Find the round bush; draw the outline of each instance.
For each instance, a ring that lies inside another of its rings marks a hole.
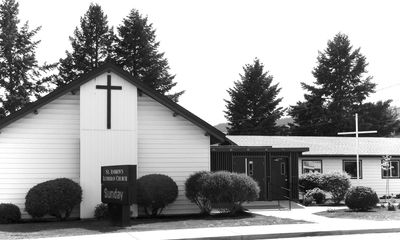
[[[320,188],[321,184],[321,182],[322,174],[317,172],[311,172],[309,173],[308,173],[300,175],[299,180],[299,185],[300,185],[305,189],[301,189],[304,190],[306,192],[308,191],[306,190],[311,190],[315,188]]]
[[[25,207],[26,211],[34,218],[40,218],[47,214],[55,217],[59,220],[63,220],[69,217],[72,211],[74,206],[78,205],[82,200],[82,190],[79,184],[69,179],[65,178],[60,178],[48,181],[39,184],[30,189],[26,196]]]
[[[13,204],[9,203],[1,203],[0,206],[0,223],[2,224],[9,223],[13,223],[18,222],[21,218],[21,213],[19,207]]]
[[[211,202],[212,206],[216,208],[222,212],[228,212],[234,214],[242,210],[242,203],[249,201],[253,201],[258,199],[259,194],[260,190],[258,184],[250,177],[244,174],[232,173],[224,171],[219,171],[221,172],[216,172],[207,177],[206,181],[204,183],[203,188],[204,196]]]
[[[314,199],[312,197],[308,196],[304,198],[303,203],[306,207],[307,206],[311,205]]]
[[[204,171],[200,171],[193,174],[189,176],[185,183],[185,195],[189,200],[197,205],[200,209],[202,214],[209,214],[211,211],[211,205],[209,200],[204,196],[203,189],[204,183],[211,173],[209,172]]]
[[[160,174],[149,174],[151,175],[146,175],[138,179],[137,184],[138,204],[144,208],[146,215],[150,215],[155,216],[161,214],[162,210],[169,204],[175,201],[178,195],[178,188],[175,182],[168,176]]]
[[[345,195],[350,187],[351,186],[350,177],[347,173],[343,172],[332,172],[330,173],[322,174],[321,179],[321,184],[320,188],[323,190],[330,192],[332,196],[332,200],[333,200],[335,204],[338,204],[344,199]]]
[[[311,198],[315,200],[317,204],[322,204],[324,203],[326,199],[326,195],[325,191],[322,190],[318,188],[313,188],[315,189],[310,190],[309,189],[305,195],[305,198]]]
[[[378,197],[375,191],[373,191],[370,187],[358,186],[357,187],[353,187],[346,193],[345,198],[345,203],[348,208],[353,210],[360,211],[366,211],[376,206],[376,205],[379,201]]]
[[[107,204],[102,203],[97,205],[96,204],[94,215],[95,218],[100,220],[101,219],[107,219],[109,217],[109,213],[108,206]]]

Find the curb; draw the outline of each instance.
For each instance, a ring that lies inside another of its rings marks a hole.
[[[342,230],[322,231],[302,232],[280,233],[261,234],[249,235],[243,235],[221,236],[210,237],[192,238],[177,238],[177,240],[185,239],[192,240],[217,240],[215,239],[222,240],[243,240],[266,239],[276,239],[283,238],[306,237],[324,236],[339,235],[348,235],[357,234],[380,233],[391,233],[400,232],[400,228],[383,228],[381,229],[370,229],[348,230]]]

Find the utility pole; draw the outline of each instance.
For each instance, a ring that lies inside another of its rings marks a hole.
[[[355,134],[356,138],[356,160],[357,176],[357,180],[359,180],[360,173],[359,172],[359,134],[364,134],[377,133],[377,131],[376,130],[368,131],[358,131],[358,115],[356,112],[355,117],[355,132],[339,132],[338,135],[350,135]]]

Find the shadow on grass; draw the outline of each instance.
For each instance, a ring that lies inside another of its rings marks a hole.
[[[234,216],[226,214],[215,214],[210,216],[206,216],[198,214],[184,215],[159,216],[154,218],[146,217],[141,217],[130,220],[129,226],[123,227],[112,226],[111,222],[107,220],[86,219],[82,220],[76,219],[71,219],[59,222],[51,219],[47,219],[39,221],[29,220],[23,220],[22,222],[14,224],[0,224],[0,232],[21,233],[29,233],[51,231],[60,232],[60,230],[65,231],[70,231],[76,229],[77,233],[86,230],[93,233],[106,233],[130,230],[135,231],[144,231],[170,229],[174,229],[194,227],[206,227],[213,224],[218,225],[224,225],[223,220],[227,221],[226,225],[231,226],[233,222],[241,222],[241,220],[250,221],[255,218],[263,217],[263,216],[245,212]],[[220,224],[215,223],[220,222]]]

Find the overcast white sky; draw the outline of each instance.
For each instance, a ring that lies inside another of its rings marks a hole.
[[[369,63],[368,70],[377,86],[377,93],[373,94],[369,101],[393,99],[395,105],[400,106],[400,79],[399,75],[400,39],[400,2],[392,1],[352,1],[346,0],[324,1],[320,0],[306,1],[261,1],[171,0],[156,1],[152,0],[100,0],[96,1],[84,0],[19,0],[21,21],[29,20],[30,27],[43,26],[36,38],[42,40],[37,51],[38,61],[43,62],[54,62],[65,55],[65,50],[70,48],[69,37],[92,2],[100,4],[108,17],[110,25],[117,27],[133,8],[137,9],[153,23],[160,46],[170,64],[172,74],[176,74],[177,90],[187,90],[180,100],[181,105],[213,125],[226,121],[224,116],[225,104],[224,99],[228,99],[227,89],[233,86],[233,82],[238,79],[244,65],[252,62],[257,56],[282,89],[279,97],[283,97],[282,106],[287,107],[303,99],[304,92],[300,86],[300,82],[314,82],[311,72],[316,63],[318,51],[326,48],[328,40],[333,38],[336,33],[341,32],[348,35],[354,47],[361,47],[361,53],[365,55]]]

